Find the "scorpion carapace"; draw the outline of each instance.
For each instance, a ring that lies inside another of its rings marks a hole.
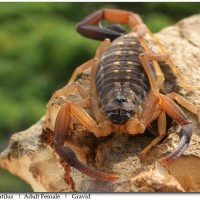
[[[64,145],[64,141],[69,131],[72,117],[75,117],[88,131],[93,133],[97,137],[101,137],[109,135],[116,132],[131,134],[143,133],[149,124],[158,118],[158,131],[159,135],[141,152],[140,156],[144,157],[147,152],[154,146],[160,142],[166,134],[166,114],[182,126],[180,133],[180,142],[177,148],[169,155],[159,160],[162,165],[168,164],[182,155],[184,151],[188,146],[192,135],[192,127],[190,121],[173,100],[175,100],[184,107],[193,113],[197,115],[200,122],[200,112],[198,108],[176,93],[172,93],[165,95],[161,94],[160,90],[163,85],[164,80],[164,76],[158,64],[159,61],[166,62],[177,77],[181,85],[187,89],[191,89],[184,82],[163,46],[158,41],[150,31],[144,24],[142,20],[137,14],[126,11],[111,9],[104,9],[95,12],[84,19],[77,25],[77,31],[86,37],[99,40],[104,40],[97,50],[95,57],[82,65],[77,67],[67,85],[63,88],[55,92],[47,105],[46,124],[51,117],[50,112],[51,106],[54,99],[62,95],[68,95],[77,90],[83,99],[75,103],[69,102],[64,103],[57,115],[54,128],[55,136],[55,149],[58,155],[61,157],[70,165],[89,176],[93,177],[99,180],[110,181],[116,181],[119,176],[112,174],[108,174],[97,171],[90,168],[85,164],[81,163],[72,149]],[[89,92],[75,81],[77,76],[91,67],[90,90]],[[152,40],[159,48],[157,52],[152,51],[146,36]],[[132,33],[126,34],[123,28],[114,23],[127,24],[130,28]],[[102,19],[114,24],[106,28],[98,25]],[[83,109],[88,106],[93,116],[91,116]],[[113,40],[112,44],[109,40]]]

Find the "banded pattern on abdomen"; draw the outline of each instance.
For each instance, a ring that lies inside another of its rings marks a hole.
[[[113,41],[110,47],[105,51],[100,60],[97,73],[96,80],[97,89],[99,94],[101,105],[106,104],[108,100],[108,93],[115,88],[117,93],[117,90],[124,90],[124,88],[132,90],[135,95],[135,104],[139,105],[146,95],[150,88],[148,79],[138,56],[145,51],[136,37],[132,33],[124,36],[120,37]],[[118,87],[114,86],[118,85]]]

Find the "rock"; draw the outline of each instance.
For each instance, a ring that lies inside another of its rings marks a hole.
[[[153,140],[154,136],[148,131],[144,134],[140,134],[133,136],[125,134],[115,134],[102,138],[97,138],[74,120],[73,130],[71,130],[71,134],[67,136],[65,145],[69,145],[77,154],[81,161],[91,167],[107,173],[114,173],[119,175],[120,179],[115,182],[107,182],[99,181],[87,176],[70,166],[57,156],[53,148],[54,142],[54,124],[57,113],[64,102],[68,100],[72,101],[77,101],[80,97],[75,93],[65,97],[57,98],[54,102],[50,113],[46,113],[46,117],[51,116],[51,120],[44,124],[44,117],[37,123],[28,129],[22,132],[13,134],[10,140],[8,147],[0,155],[0,167],[7,170],[11,173],[18,176],[30,184],[35,192],[71,192],[75,191],[82,192],[195,192],[200,191],[200,177],[198,169],[200,168],[200,127],[197,117],[185,109],[182,108],[193,124],[193,136],[189,147],[179,159],[164,167],[160,166],[157,160],[174,149],[179,141],[177,125],[174,122],[168,131],[169,135],[163,142],[150,150],[142,162],[139,156],[140,151]],[[180,71],[182,77],[188,85],[192,85],[195,89],[193,92],[189,92],[181,87],[174,76],[166,65],[161,65],[166,79],[163,93],[175,91],[183,96],[196,106],[200,107],[200,88],[199,84],[200,78],[200,40],[198,36],[200,35],[200,15],[195,15],[181,21],[174,26],[166,28],[156,35],[159,40],[167,49],[174,63]],[[79,82],[88,89],[89,72],[85,72]]]

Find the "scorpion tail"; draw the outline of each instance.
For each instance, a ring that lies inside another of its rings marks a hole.
[[[164,166],[170,163],[176,159],[180,157],[187,148],[190,142],[192,134],[192,129],[191,124],[188,124],[183,126],[180,132],[180,142],[175,150],[171,153],[165,157],[160,159],[159,161],[162,167],[163,166]]]

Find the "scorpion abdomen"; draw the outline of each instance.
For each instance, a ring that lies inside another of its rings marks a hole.
[[[100,59],[96,79],[97,91],[98,91],[100,103],[103,108],[105,112],[110,109],[116,110],[112,104],[120,95],[128,101],[129,99],[129,110],[134,109],[138,107],[150,89],[149,81],[138,56],[145,51],[135,35],[131,33],[120,37],[114,40],[111,44],[106,50]],[[117,110],[121,107],[118,108],[115,106]]]

